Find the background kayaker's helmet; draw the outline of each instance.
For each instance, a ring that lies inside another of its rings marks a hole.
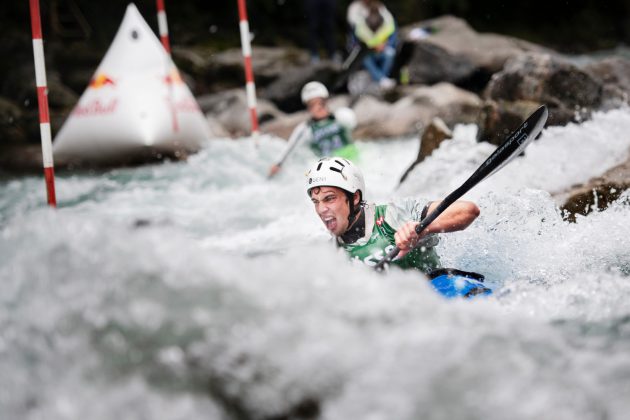
[[[350,161],[344,158],[336,157],[324,157],[315,163],[306,174],[307,180],[307,194],[310,199],[310,193],[313,188],[328,186],[340,188],[344,191],[348,199],[350,212],[348,219],[351,224],[365,203],[364,199],[365,195],[365,184],[363,175],[359,168]],[[354,193],[359,191],[359,205],[355,207],[354,200]]]
[[[315,81],[307,83],[302,89],[301,92],[301,98],[302,102],[306,105],[310,100],[317,98],[321,98],[325,99],[329,97],[329,93],[326,87],[322,83]]]

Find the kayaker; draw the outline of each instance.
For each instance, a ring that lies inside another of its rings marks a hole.
[[[329,97],[328,89],[321,82],[313,81],[305,84],[301,91],[301,99],[310,114],[310,118],[296,127],[289,138],[288,143],[280,159],[269,169],[269,176],[273,176],[280,170],[283,163],[298,143],[306,142],[319,157],[336,155],[355,161],[358,157],[358,151],[352,140],[351,132],[356,125],[356,116],[350,108],[341,108],[332,113],[328,107],[327,101]]]
[[[344,248],[352,258],[371,266],[375,265],[396,246],[401,250],[392,264],[404,269],[416,269],[425,273],[433,280],[434,287],[447,296],[460,295],[465,296],[491,292],[482,284],[483,276],[456,270],[442,270],[439,257],[435,249],[439,242],[438,234],[466,229],[478,216],[480,211],[476,204],[468,201],[457,201],[450,206],[423,231],[418,235],[414,229],[424,217],[438,206],[440,202],[415,199],[405,199],[383,205],[375,205],[366,201],[364,177],[358,167],[348,160],[340,157],[329,157],[321,159],[313,165],[307,173],[307,193],[314,205],[315,210],[327,229],[333,236],[338,246]],[[455,276],[447,277],[454,272],[460,280],[458,288],[454,288],[452,280],[447,284],[437,284]],[[443,287],[447,288],[451,294],[444,293]],[[447,275],[439,279],[440,275]]]

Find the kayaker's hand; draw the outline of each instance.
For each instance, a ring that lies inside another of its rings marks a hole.
[[[394,237],[396,246],[400,249],[400,253],[398,254],[397,258],[401,258],[405,256],[413,247],[417,242],[419,238],[418,234],[415,232],[415,228],[420,223],[411,221],[406,223],[400,228],[396,232]]]
[[[268,176],[270,178],[279,172],[281,168],[279,165],[275,164],[270,168]]]

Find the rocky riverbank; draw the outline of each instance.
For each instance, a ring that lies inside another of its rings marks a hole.
[[[348,75],[336,64],[324,62],[311,66],[306,51],[293,48],[269,47],[253,47],[253,63],[259,97],[258,108],[262,131],[285,138],[304,117],[298,93],[306,81],[317,80],[338,88],[331,107],[352,106],[358,117],[358,125],[353,135],[359,140],[381,139],[422,134],[432,121],[439,119],[447,129],[461,123],[476,123],[479,127],[478,140],[497,144],[533,110],[543,103],[550,108],[549,126],[587,120],[593,111],[609,109],[627,104],[630,91],[630,60],[620,57],[584,60],[575,60],[544,47],[507,36],[476,32],[463,20],[449,15],[400,28],[401,42],[395,72],[401,83],[393,90],[384,92],[364,86],[364,91],[348,93],[345,82]],[[243,83],[243,62],[239,48],[218,52],[201,48],[176,48],[173,52],[174,59],[197,98],[214,137],[237,137],[246,135],[250,128]],[[35,92],[32,83],[32,63],[23,62],[13,70],[0,91],[0,136],[1,142],[0,167],[6,170],[30,170],[39,168],[41,157],[35,150],[39,140]],[[53,43],[47,46],[49,95],[53,136],[74,106],[100,60],[99,56],[79,45],[62,47]],[[602,185],[588,188],[604,191],[609,184],[606,177],[601,177]],[[616,191],[630,179],[626,169],[623,182],[609,186]],[[431,28],[429,36],[417,37],[418,28]]]

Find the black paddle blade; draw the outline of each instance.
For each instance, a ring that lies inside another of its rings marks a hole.
[[[548,118],[547,106],[543,105],[533,113],[514,131],[505,140],[481,165],[461,186],[451,193],[441,202],[439,206],[424,219],[420,223],[415,230],[419,234],[441,214],[447,208],[467,192],[484,179],[501,169],[515,157],[521,154],[527,145],[540,134]],[[381,271],[387,263],[391,262],[400,251],[398,247],[396,247],[374,266],[377,271]]]
[[[520,155],[530,142],[538,136],[542,130],[548,118],[548,111],[546,106],[542,105],[533,113],[514,131],[507,137],[504,141],[477,170],[470,178],[479,178],[477,182],[495,173],[501,169],[515,157]]]

